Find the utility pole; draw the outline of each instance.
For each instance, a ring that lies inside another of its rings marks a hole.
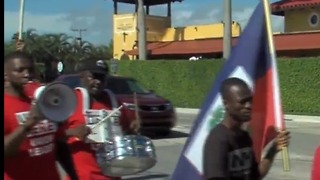
[[[144,0],[137,0],[138,6],[137,14],[138,18],[138,44],[139,56],[139,60],[145,60],[147,59],[146,48],[147,50],[146,43],[146,34],[145,19],[144,1],[143,3]]]
[[[82,32],[86,32],[87,30],[88,29],[83,29],[79,28],[77,29],[70,29],[74,32],[79,32],[79,36],[75,38],[79,41],[80,46],[82,46]]]
[[[232,5],[231,0],[224,0],[224,27],[223,44],[223,57],[226,61],[228,59],[231,51],[232,45]]]
[[[20,8],[19,21],[19,25],[18,36],[17,40],[22,40],[22,37],[24,25],[24,20],[25,4],[25,0],[20,0]]]

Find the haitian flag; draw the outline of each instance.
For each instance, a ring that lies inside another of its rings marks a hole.
[[[255,155],[259,163],[262,156],[263,150],[267,145],[275,136],[275,129],[278,128],[282,129],[284,125],[280,96],[276,63],[275,52],[271,52],[269,47],[264,9],[261,2],[256,8],[242,34],[238,39],[237,44],[232,50],[231,55],[222,68],[215,81],[209,93],[191,130],[191,133],[184,147],[176,167],[171,177],[171,180],[202,180],[203,169],[202,167],[203,149],[206,138],[210,130],[223,119],[224,111],[222,100],[219,90],[223,80],[232,77],[242,78],[252,89],[254,93],[253,101],[252,118],[250,122],[250,132],[253,139]]]

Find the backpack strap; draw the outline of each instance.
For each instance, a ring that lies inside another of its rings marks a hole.
[[[90,107],[90,99],[88,91],[84,88],[80,87],[76,87],[75,90],[80,92],[82,96],[82,106],[83,114],[87,113],[86,112]]]

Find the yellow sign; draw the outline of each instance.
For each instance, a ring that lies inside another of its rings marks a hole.
[[[130,19],[117,19],[116,24],[116,32],[124,32],[133,31],[134,29],[133,23],[131,19],[131,22]]]

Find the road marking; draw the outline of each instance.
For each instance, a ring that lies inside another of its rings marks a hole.
[[[286,120],[298,122],[309,123],[320,123],[320,116],[313,116],[297,115],[293,115],[285,114],[284,116]],[[192,115],[197,116],[199,113],[200,109],[181,108],[176,108],[176,112],[181,115]]]
[[[186,134],[190,133],[191,125],[179,125],[175,127],[171,130],[184,133],[188,133]]]
[[[290,160],[305,161],[310,161],[310,163],[313,159],[313,157],[309,155],[303,155],[294,153],[290,153],[289,151],[289,158]],[[278,153],[275,158],[275,160],[281,160],[282,162],[282,154],[280,153]]]
[[[172,136],[164,139],[157,139],[153,140],[154,145],[157,147],[163,147],[175,145],[184,145],[186,141],[192,125],[190,124],[180,124],[178,125],[172,129],[173,131]],[[316,135],[320,133],[318,130],[320,127],[320,125],[316,123],[306,123],[290,122],[286,122],[286,126],[288,130],[293,132],[300,133],[302,132]]]
[[[190,130],[190,125],[188,128],[188,125],[180,125],[178,126],[177,126],[172,129],[173,131],[171,137],[163,139],[160,139],[152,140],[154,144],[156,147],[160,147],[176,145],[184,145],[186,141],[187,137],[185,137],[189,134]],[[182,138],[180,135],[181,133],[183,136]],[[176,137],[179,136],[181,137]]]
[[[172,138],[168,139],[165,139],[153,140],[154,145],[157,147],[163,147],[177,145],[181,145],[185,144],[187,138]]]
[[[318,123],[307,123],[303,122],[289,121],[285,121],[285,125],[289,130],[292,129],[298,129],[296,128],[302,129],[307,128],[318,129],[320,128],[320,124]],[[173,128],[174,131],[177,131],[185,133],[189,133],[192,126],[192,124],[180,124]]]

